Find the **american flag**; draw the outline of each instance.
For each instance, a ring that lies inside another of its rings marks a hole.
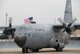
[[[33,18],[34,17],[28,17],[30,18],[25,18],[24,20],[25,24],[30,24],[32,22]]]

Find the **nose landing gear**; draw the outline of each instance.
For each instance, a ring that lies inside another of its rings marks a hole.
[[[55,48],[57,52],[59,52],[63,51],[63,47],[62,49],[59,44],[55,47]]]
[[[22,53],[28,53],[28,49],[26,48],[22,48]]]
[[[33,52],[39,52],[39,49],[34,49],[22,48],[22,53],[29,53],[30,51]]]

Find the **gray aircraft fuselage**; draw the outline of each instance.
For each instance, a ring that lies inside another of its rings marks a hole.
[[[56,48],[58,45],[59,43],[60,48],[63,49],[68,42],[69,40],[70,35],[69,34],[65,32],[63,34],[62,29],[57,31],[58,30],[54,31],[56,30],[52,27],[55,25],[51,24],[53,25],[49,24],[44,25],[46,24],[26,24],[28,25],[20,26],[16,28],[15,37],[19,37],[14,39],[16,40],[15,41],[19,47],[24,48],[34,49],[47,48]],[[20,40],[24,37],[25,40]],[[21,46],[21,41],[25,42],[24,43],[23,42]],[[21,38],[20,39],[20,37],[21,37]],[[20,42],[20,43],[19,44],[19,42]]]

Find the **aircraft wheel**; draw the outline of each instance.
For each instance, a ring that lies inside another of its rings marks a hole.
[[[60,52],[64,50],[59,48],[55,50],[58,52]]]
[[[25,48],[22,48],[22,53],[25,53]]]
[[[39,49],[32,49],[32,52],[39,52]]]
[[[62,49],[59,50],[62,51],[63,51],[63,47]]]
[[[59,52],[59,49],[56,49],[57,52]]]
[[[28,49],[26,48],[22,48],[22,53],[28,53]]]
[[[59,43],[56,47],[56,51],[59,52],[63,51],[63,48],[60,48],[60,47]]]

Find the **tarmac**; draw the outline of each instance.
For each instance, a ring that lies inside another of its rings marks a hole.
[[[46,49],[42,49],[38,52],[34,52],[26,53],[27,54],[80,54],[80,48],[66,48],[62,51],[64,52],[57,52],[52,48],[44,48]],[[3,49],[0,49],[0,54],[24,54],[21,52],[21,48],[7,48]]]

